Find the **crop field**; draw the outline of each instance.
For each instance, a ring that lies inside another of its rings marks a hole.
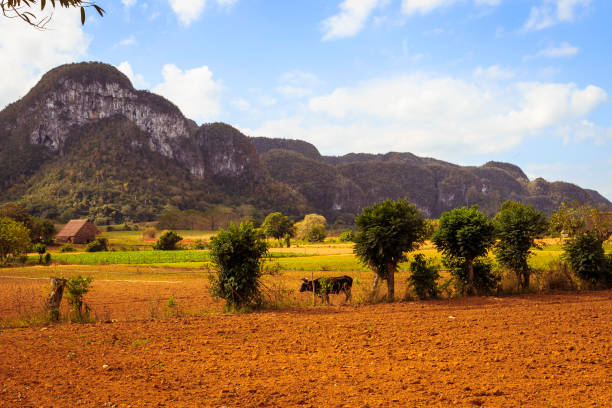
[[[0,407],[76,406],[257,407],[266,406],[449,407],[518,407],[607,407],[612,399],[612,291],[574,292],[413,301],[368,305],[366,301],[374,275],[354,257],[351,244],[331,242],[271,249],[261,290],[268,296],[267,311],[245,314],[224,314],[224,304],[209,294],[210,258],[207,250],[151,251],[137,233],[112,233],[124,246],[133,235],[133,250],[96,253],[52,253],[52,265],[0,268]],[[75,324],[67,322],[68,306],[64,303],[60,308],[63,324],[40,327],[46,322],[42,308],[49,291],[49,277],[93,276],[92,290],[84,297],[93,323]],[[302,278],[345,275],[354,277],[352,299],[346,302],[343,295],[332,295],[329,307],[318,298],[314,308],[312,293],[299,293]],[[544,270],[550,262],[561,258],[562,246],[556,241],[547,241],[529,261],[534,268]],[[408,263],[402,263],[396,279],[396,296],[402,300],[407,291]],[[419,250],[439,264],[441,257],[430,244]],[[538,271],[531,281],[536,286],[544,278]],[[192,233],[207,240],[211,235]],[[442,270],[440,283],[449,276]]]
[[[239,315],[211,314],[189,317],[90,324],[4,330],[0,334],[0,399],[2,407],[77,406],[137,407],[144,406],[184,407],[285,407],[296,406],[323,407],[556,407],[560,408],[607,407],[612,399],[611,357],[612,353],[612,291],[574,293],[500,298],[479,298],[357,306],[302,308]]]

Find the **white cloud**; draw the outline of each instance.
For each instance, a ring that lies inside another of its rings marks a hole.
[[[171,64],[166,64],[162,70],[162,74],[164,82],[154,87],[152,91],[165,97],[177,105],[186,117],[201,122],[212,120],[218,117],[221,111],[219,98],[223,87],[220,82],[214,81],[212,77],[212,73],[207,66],[192,69],[183,71],[175,65]]]
[[[122,40],[117,44],[120,46],[127,46],[136,45],[137,43],[136,39],[134,35],[130,35],[130,36]]]
[[[271,137],[300,138],[313,142],[326,153],[339,154],[351,151],[385,152],[390,150],[407,151],[449,159],[459,155],[470,156],[507,150],[518,144],[526,137],[534,137],[585,118],[588,114],[607,101],[607,93],[592,84],[582,89],[571,83],[512,82],[506,85],[476,77],[472,80],[433,76],[415,73],[395,77],[369,80],[352,87],[339,88],[326,95],[310,98],[307,109],[280,119],[263,123],[254,133]]]
[[[498,65],[494,65],[487,68],[477,67],[474,71],[473,75],[476,77],[493,80],[506,80],[511,79],[515,76],[514,72],[503,68]]]
[[[407,15],[418,14],[428,14],[436,9],[444,7],[448,7],[458,2],[460,0],[402,0],[402,12]],[[480,6],[497,6],[501,4],[501,0],[474,0],[475,5]]]
[[[61,8],[55,11],[46,31],[36,30],[18,19],[0,18],[0,32],[11,35],[0,35],[0,70],[5,76],[5,80],[0,81],[0,109],[5,105],[16,100],[24,95],[39,79],[42,74],[58,65],[78,60],[85,57],[91,39],[84,32],[80,22],[79,14],[73,10]]]
[[[169,0],[171,6],[176,15],[179,20],[183,25],[188,26],[193,22],[199,18],[202,13],[204,9],[206,4],[206,0]]]
[[[126,8],[128,8],[134,6],[136,4],[137,0],[122,0],[122,2]]]
[[[143,89],[148,88],[149,85],[142,74],[135,74],[129,62],[125,61],[121,63],[117,67],[120,71],[126,75],[136,89]]]
[[[560,128],[558,133],[564,140],[565,144],[569,144],[571,142],[580,142],[591,141],[600,147],[612,142],[612,127],[599,126],[592,122],[587,120],[581,120],[581,121]]]
[[[250,103],[246,100],[243,98],[239,97],[231,100],[230,103],[231,106],[240,111],[245,112],[250,111],[251,107]]]
[[[168,0],[172,9],[181,23],[186,27],[190,26],[193,22],[198,20],[206,7],[206,0]],[[229,9],[235,5],[238,0],[216,0],[217,5],[222,8]]]
[[[387,0],[344,0],[340,5],[340,12],[330,17],[323,22],[323,29],[324,33],[323,40],[329,40],[350,37],[355,35],[362,30],[367,20],[375,9],[382,6],[387,3]]]
[[[287,97],[291,97],[300,98],[313,94],[313,88],[321,83],[317,76],[311,73],[300,71],[293,71],[285,73],[281,76],[280,81],[281,85],[277,89],[277,91]]]
[[[538,52],[536,56],[546,57],[553,58],[566,57],[570,57],[575,55],[579,52],[579,48],[571,45],[563,41],[563,43],[557,47],[553,46],[549,47]]]
[[[570,22],[574,20],[578,11],[585,8],[591,4],[592,0],[544,0],[542,5],[532,7],[529,18],[525,23],[523,28],[527,31],[541,30],[558,24],[564,22]]]

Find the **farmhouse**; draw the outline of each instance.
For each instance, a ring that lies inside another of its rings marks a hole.
[[[93,241],[100,232],[94,224],[86,219],[80,220],[72,220],[68,222],[60,232],[56,235],[56,242],[61,243],[67,243],[84,244]]]

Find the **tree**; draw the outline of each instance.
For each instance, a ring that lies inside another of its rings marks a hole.
[[[489,247],[494,243],[495,235],[495,230],[492,222],[482,213],[478,210],[478,206],[473,206],[469,208],[465,207],[456,208],[450,212],[443,213],[440,219],[440,226],[433,235],[432,240],[437,248],[447,257],[464,262],[468,273],[468,290],[472,291],[474,287],[474,261],[477,257],[485,255]]]
[[[78,275],[67,280],[66,285],[66,297],[68,302],[72,307],[76,321],[81,322],[87,320],[89,312],[88,306],[84,304],[83,296],[91,290],[91,284],[93,280],[92,276],[85,277]]]
[[[0,209],[0,217],[7,217],[23,224],[30,232],[30,238],[33,243],[38,243],[51,244],[56,233],[55,225],[50,220],[37,218],[30,215],[26,210],[24,206],[18,203],[10,202],[4,204]]]
[[[280,244],[281,239],[288,235],[289,237],[293,237],[295,235],[295,231],[293,223],[288,217],[284,216],[279,212],[275,212],[269,214],[265,219],[261,227],[264,233],[267,237],[271,237],[277,239]]]
[[[239,228],[232,222],[227,230],[221,229],[216,237],[211,238],[211,259],[217,274],[211,276],[211,292],[214,297],[225,299],[227,309],[236,309],[250,304],[258,300],[260,293],[259,289],[262,272],[262,259],[267,253],[267,243],[253,227],[252,222],[241,223]]]
[[[178,248],[176,246],[183,238],[177,234],[173,231],[165,231],[160,237],[158,241],[154,244],[153,249],[156,250],[174,250]]]
[[[51,15],[43,16],[38,16],[34,13],[33,8],[39,2],[36,0],[0,0],[0,8],[4,16],[8,18],[19,18],[31,26],[38,28],[43,29],[51,19]],[[106,12],[95,3],[87,1],[77,0],[49,0],[52,8],[60,7],[65,8],[79,8],[81,16],[81,23],[85,25],[86,8],[93,7],[101,17]],[[40,10],[44,11],[48,3],[46,0],[40,0]]]
[[[495,246],[495,254],[498,261],[501,265],[512,270],[516,275],[518,287],[525,289],[529,288],[530,270],[527,261],[531,253],[531,248],[536,246],[535,239],[542,236],[547,231],[547,223],[543,213],[534,209],[532,205],[526,205],[520,202],[506,201],[493,220],[498,240]]]
[[[314,214],[309,214],[304,217],[303,221],[299,222],[295,225],[296,229],[296,235],[298,239],[302,240],[306,240],[310,242],[320,242],[325,238],[326,234],[327,221],[322,215]],[[312,233],[312,229],[316,229],[314,233]]]
[[[612,265],[612,261],[606,259],[603,244],[612,234],[612,211],[607,211],[585,205],[563,203],[559,209],[553,215],[550,222],[552,231],[567,233],[571,238],[564,246],[565,258],[579,278],[592,284],[603,283],[607,285],[612,284]]]
[[[357,217],[356,222],[358,233],[355,239],[354,252],[364,264],[368,265],[376,273],[375,288],[379,278],[387,281],[388,293],[388,300],[394,299],[394,276],[398,268],[398,264],[406,259],[405,252],[414,251],[424,240],[425,232],[425,225],[424,218],[415,205],[408,202],[404,198],[397,201],[389,200],[364,208],[361,214]]]
[[[612,286],[612,256],[606,257],[600,238],[595,234],[591,232],[586,232],[574,237],[564,245],[564,257],[568,262],[573,270],[580,279],[596,286],[602,284],[608,287]]]
[[[4,264],[9,259],[14,259],[23,254],[26,254],[31,246],[30,231],[25,227],[23,223],[18,222],[6,217],[0,217],[0,264]]]
[[[550,223],[550,228],[552,232],[565,233],[571,237],[575,237],[581,234],[589,232],[594,234],[603,244],[612,234],[612,211],[607,210],[603,210],[586,205],[581,205],[577,203],[562,203],[558,210],[551,216]]]

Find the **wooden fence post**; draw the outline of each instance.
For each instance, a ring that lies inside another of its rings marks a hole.
[[[51,280],[51,287],[52,291],[50,296],[47,300],[46,307],[49,312],[52,321],[59,321],[59,307],[63,296],[63,292],[67,282],[67,280],[62,278],[52,277]]]

